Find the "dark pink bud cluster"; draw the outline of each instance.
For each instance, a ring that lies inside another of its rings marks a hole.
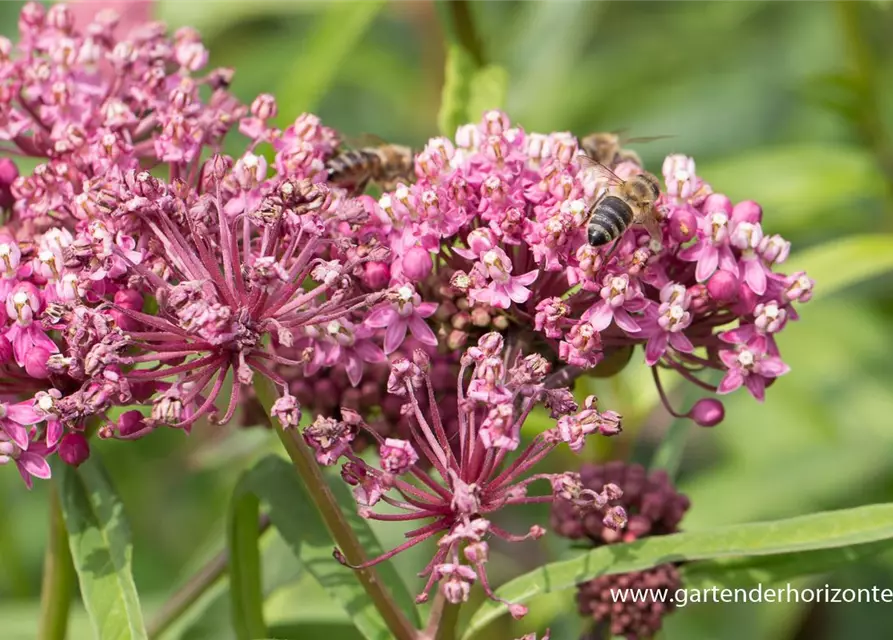
[[[528,496],[528,487],[537,480],[547,481],[556,495],[572,496],[581,512],[593,514],[619,531],[627,524],[624,510],[612,504],[622,496],[618,487],[608,487],[598,494],[586,491],[575,474],[530,474],[531,469],[563,441],[576,449],[586,434],[617,432],[612,426],[620,416],[598,413],[593,400],[580,412],[573,402],[563,402],[563,409],[573,417],[575,426],[559,425],[540,434],[525,448],[521,448],[520,429],[534,407],[562,393],[547,390],[544,382],[550,367],[538,356],[521,357],[506,350],[500,334],[487,334],[462,356],[458,378],[458,431],[455,444],[450,443],[434,393],[430,357],[418,349],[411,358],[394,361],[388,381],[388,390],[404,402],[403,412],[411,418],[409,439],[382,438],[352,411],[343,411],[344,419],[320,418],[304,431],[304,438],[314,451],[320,464],[331,465],[342,459],[342,478],[354,488],[361,515],[370,519],[401,522],[430,521],[406,533],[407,542],[362,566],[371,566],[436,536],[437,552],[420,575],[428,580],[417,601],[424,602],[436,582],[448,601],[456,603],[466,600],[473,582],[479,581],[490,598],[496,598],[487,578],[488,538],[493,536],[510,541],[539,538],[545,530],[534,525],[526,535],[517,536],[504,531],[492,521],[492,514],[509,505],[551,502],[554,495]],[[380,461],[377,468],[358,456],[350,448],[358,429],[366,431],[378,444]],[[372,508],[380,502],[399,509],[398,513],[378,513]],[[514,617],[525,615],[526,607],[507,603]],[[428,404],[424,411],[419,400],[427,396]],[[509,458],[510,452],[522,449],[519,454]]]
[[[663,535],[675,532],[690,504],[688,498],[676,491],[665,472],[658,471],[648,474],[642,466],[620,462],[610,462],[603,465],[584,464],[579,475],[579,483],[590,496],[622,490],[617,500],[619,508],[624,508],[628,521],[622,533],[591,514],[581,510],[573,498],[562,495],[553,502],[551,523],[557,534],[576,540],[585,539],[595,547],[620,542],[630,542],[646,536]],[[661,627],[663,617],[673,609],[673,603],[652,599],[647,602],[621,602],[616,597],[617,589],[667,589],[670,595],[681,586],[679,572],[673,564],[665,564],[645,571],[599,577],[578,586],[577,600],[581,615],[590,616],[597,622],[608,624],[612,635],[630,638],[651,638]]]
[[[405,311],[387,317],[401,320],[391,331],[386,350],[396,349],[420,306],[434,301],[448,311],[448,318],[434,322],[451,347],[458,346],[476,326],[526,332],[533,328],[552,360],[599,375],[599,365],[610,355],[641,345],[648,366],[669,368],[700,387],[721,395],[744,385],[760,401],[766,386],[789,369],[780,358],[774,337],[796,313],[792,304],[809,299],[813,283],[803,274],[788,276],[775,270],[789,254],[790,245],[780,237],[763,234],[761,208],[751,201],[734,204],[697,176],[693,159],[677,155],[668,157],[661,168],[665,187],[655,207],[660,218],[659,238],[633,226],[613,245],[590,247],[586,233],[592,205],[613,186],[578,160],[578,141],[568,133],[536,134],[512,125],[502,112],[486,112],[481,122],[460,127],[454,139],[434,138],[415,159],[416,181],[364,203],[371,216],[367,225],[351,230],[359,237],[393,249],[391,263],[378,265],[377,282],[407,287]],[[643,169],[628,159],[611,168],[621,178],[630,179]],[[708,368],[724,372],[718,387],[695,374]],[[419,287],[417,280],[430,271],[429,258],[440,281]],[[425,333],[416,319],[417,337]],[[421,304],[410,297],[419,292]],[[485,320],[476,324],[476,313]]]

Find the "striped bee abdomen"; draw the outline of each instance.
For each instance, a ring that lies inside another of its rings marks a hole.
[[[630,206],[619,197],[611,195],[605,197],[596,204],[588,225],[588,241],[593,246],[601,246],[619,237],[629,226],[633,219],[633,212]]]

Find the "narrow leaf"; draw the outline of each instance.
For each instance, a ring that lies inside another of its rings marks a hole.
[[[438,124],[441,134],[450,138],[454,136],[459,125],[468,122],[468,105],[471,94],[471,84],[476,71],[476,65],[469,53],[461,46],[452,43],[448,49],[440,109],[438,115]]]
[[[866,234],[852,236],[820,245],[792,255],[784,266],[789,273],[804,269],[816,283],[814,297],[827,296],[851,285],[893,271],[893,234]]]
[[[280,108],[280,124],[287,124],[301,113],[315,109],[322,97],[331,86],[346,58],[356,46],[385,4],[383,0],[367,0],[363,2],[336,2],[328,3],[315,22],[314,26],[301,44],[297,54],[291,57],[291,62],[282,74],[284,80],[276,93]]]
[[[600,547],[570,560],[551,563],[511,581],[497,591],[497,596],[514,603],[522,603],[538,595],[573,588],[576,584],[604,575],[639,571],[665,563],[746,556],[764,556],[849,546],[893,538],[893,504],[882,504],[846,510],[828,512],[773,522],[743,524],[709,530],[648,538],[631,543]],[[472,617],[464,638],[468,638],[507,610],[504,605],[489,601],[479,608]]]
[[[57,465],[54,470],[60,480],[62,506],[72,557],[77,574],[84,603],[94,629],[95,637],[101,640],[138,640],[147,638],[137,592],[131,571],[132,550],[129,527],[125,517],[122,503],[116,494],[96,452],[86,462],[76,469],[64,464]]]
[[[483,113],[492,109],[500,109],[504,107],[508,84],[508,73],[503,67],[496,65],[489,65],[477,71],[472,77],[469,89],[469,96],[466,111],[467,122],[477,122]]]
[[[263,599],[261,579],[258,518],[260,507],[258,498],[246,488],[244,478],[236,487],[230,509],[228,528],[228,541],[230,557],[230,582],[231,614],[236,637],[240,640],[252,640],[266,635],[266,628],[263,616]]]
[[[893,548],[889,539],[875,542],[839,548],[814,550],[771,556],[758,556],[740,559],[721,559],[696,562],[682,567],[682,582],[686,588],[733,587],[778,584],[799,577],[826,573],[871,559]]]
[[[349,570],[332,559],[333,543],[309,496],[290,465],[277,456],[268,456],[242,477],[237,490],[237,496],[251,495],[268,506],[271,522],[301,564],[326,590],[333,599],[341,604],[361,634],[369,640],[385,640],[391,637],[389,630],[363,589]],[[346,486],[338,484],[333,487],[356,534],[371,558],[381,554],[380,545],[366,522],[356,514],[355,504]],[[395,600],[414,622],[419,623],[413,601],[400,577],[389,563],[384,563],[378,567],[381,578],[388,586]],[[241,574],[231,575],[234,590],[242,588],[235,584]],[[249,576],[254,580],[253,584],[259,584],[259,577]]]

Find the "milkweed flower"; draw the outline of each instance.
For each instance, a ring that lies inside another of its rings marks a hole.
[[[337,134],[306,113],[282,131],[272,126],[276,101],[266,94],[244,106],[228,92],[232,69],[206,69],[209,54],[194,30],[183,27],[170,35],[162,23],[149,22],[123,30],[112,12],[101,12],[90,22],[76,19],[68,6],[27,3],[21,10],[17,43],[0,37],[0,152],[38,159],[36,169],[23,173],[7,158],[0,165],[0,372],[5,404],[0,431],[3,462],[15,462],[27,480],[50,475],[46,457],[57,454],[68,464],[80,464],[89,454],[88,423],[98,423],[98,436],[137,440],[163,424],[189,429],[194,422],[215,413],[217,400],[225,394],[230,402],[219,416],[228,420],[255,373],[269,377],[283,389],[283,406],[289,397],[275,365],[313,360],[313,343],[289,359],[280,353],[323,328],[329,336],[327,356],[348,362],[352,379],[360,379],[364,365],[384,358],[379,342],[371,341],[363,324],[366,309],[384,300],[384,294],[357,290],[351,272],[388,253],[385,247],[361,257],[329,232],[332,225],[351,225],[358,207],[345,198],[332,196],[322,182],[324,161],[337,145]],[[243,153],[233,159],[220,154],[224,137],[235,128],[249,138]],[[112,406],[145,406],[110,420]],[[255,151],[261,142],[273,145],[272,162]],[[20,406],[30,406],[37,415],[23,420]],[[27,404],[7,402],[7,394]]]
[[[766,374],[733,365],[725,353],[745,349],[779,358],[773,336],[796,317],[795,304],[808,300],[814,283],[803,273],[793,279],[779,270],[790,250],[789,242],[763,232],[763,210],[752,200],[734,204],[697,175],[694,159],[681,155],[668,156],[661,169],[665,186],[656,204],[661,232],[657,239],[636,226],[622,233],[614,246],[592,247],[586,239],[590,207],[611,187],[604,177],[583,167],[577,140],[567,132],[528,133],[499,111],[489,111],[479,123],[460,126],[454,138],[433,137],[415,159],[415,181],[383,194],[379,200],[364,199],[369,221],[349,233],[363,244],[392,247],[391,261],[377,267],[377,279],[389,286],[412,285],[424,303],[435,303],[448,312],[427,318],[451,349],[490,330],[504,330],[510,343],[537,340],[553,364],[595,375],[609,375],[616,367],[616,356],[641,346],[647,366],[670,370],[711,393],[723,395],[743,385],[760,401],[765,386],[788,369],[766,359]],[[423,280],[411,280],[401,262],[408,251],[427,253],[433,267],[417,270]],[[631,159],[610,167],[623,180],[644,170]],[[719,387],[701,372],[716,370],[726,377]],[[394,329],[388,348],[397,349],[399,335]]]
[[[580,483],[591,492],[603,491],[606,486],[615,485],[623,491],[617,502],[625,510],[628,519],[626,528],[619,532],[591,518],[583,517],[571,502],[556,499],[552,506],[551,523],[556,533],[573,540],[585,540],[595,547],[622,542],[631,542],[645,537],[674,533],[690,504],[688,498],[676,491],[665,472],[659,471],[648,473],[642,466],[616,461],[601,465],[585,464],[580,471]],[[578,585],[577,599],[580,615],[594,618],[595,622],[609,625],[611,635],[629,638],[651,638],[660,630],[664,617],[673,610],[674,602],[657,600],[658,592],[673,594],[682,585],[676,565],[664,564],[644,571],[602,576]],[[646,600],[623,602],[617,599],[618,592],[626,589],[648,594]]]
[[[512,535],[493,522],[492,515],[506,506],[550,502],[556,494],[589,514],[599,514],[606,526],[621,530],[627,520],[623,509],[612,504],[621,494],[613,484],[595,493],[584,488],[576,474],[530,474],[533,468],[563,442],[576,451],[589,434],[611,435],[619,431],[619,416],[610,412],[600,413],[593,398],[579,411],[567,389],[547,389],[543,383],[550,367],[539,355],[513,357],[507,353],[501,335],[489,332],[462,355],[458,376],[458,433],[454,445],[449,441],[435,397],[428,355],[417,349],[412,360],[400,359],[391,364],[387,390],[404,401],[404,412],[411,417],[409,439],[383,438],[370,428],[355,411],[343,410],[341,420],[320,417],[302,433],[322,466],[342,461],[341,475],[353,488],[361,516],[369,519],[396,522],[429,521],[406,533],[407,542],[357,568],[372,566],[429,539],[437,538],[437,552],[420,574],[427,581],[416,601],[424,602],[436,582],[449,602],[466,601],[473,583],[479,582],[489,597],[496,599],[487,576],[488,538],[494,537],[513,542],[541,537],[545,529],[535,525],[524,535]],[[557,426],[540,433],[509,462],[508,454],[521,448],[520,429],[534,407],[542,402],[559,422]],[[379,445],[380,462],[376,468],[354,453],[350,445],[359,431],[366,431]],[[537,481],[547,482],[553,495],[528,496],[528,486]],[[378,513],[373,509],[380,502],[397,508],[399,513]],[[526,607],[506,602],[515,618],[526,614]],[[424,412],[419,399],[428,396],[428,404]],[[336,550],[337,559],[347,562]]]

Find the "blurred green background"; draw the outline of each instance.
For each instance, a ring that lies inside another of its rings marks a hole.
[[[764,229],[792,240],[795,251],[853,234],[893,232],[893,12],[885,2],[581,2],[472,2],[472,11],[488,62],[505,67],[509,80],[506,111],[528,131],[629,129],[630,135],[673,135],[636,148],[654,172],[667,152],[694,155],[701,176],[734,198],[758,200],[765,208]],[[682,526],[689,530],[893,500],[893,283],[880,276],[804,305],[801,322],[789,325],[779,343],[792,372],[771,388],[764,406],[740,391],[728,399],[726,421],[714,430],[691,431],[678,481],[694,503]],[[204,34],[213,63],[236,68],[234,91],[248,103],[259,91],[276,94],[283,124],[308,109],[345,134],[370,134],[417,146],[436,133],[445,55],[442,32],[433,2],[348,3],[168,0],[155,4],[154,14],[174,27],[191,25]],[[264,431],[215,432],[207,428],[188,437],[162,431],[137,444],[105,442],[99,448],[124,499],[133,530],[135,578],[149,618],[174,588],[222,545],[225,508],[237,475],[272,444]],[[667,619],[662,638],[787,639],[887,638],[893,625],[893,608],[883,604],[690,605]],[[13,468],[0,471],[0,639],[34,638],[47,515],[45,483],[27,493]],[[289,568],[280,541],[268,535],[268,620],[281,632],[276,637],[358,638],[318,586]],[[656,405],[650,377],[633,365],[620,378],[589,384],[610,407],[625,413],[628,429],[611,450],[587,451],[587,457],[648,453],[672,424]],[[583,627],[569,593],[537,601],[523,624],[492,626],[487,637],[500,639],[552,625],[554,640],[575,639]],[[166,638],[229,638],[225,584],[218,587]],[[839,587],[893,587],[893,556],[802,582]],[[522,556],[495,558],[492,576],[497,585],[540,560],[569,553],[565,542],[547,537]],[[0,2],[0,33],[13,38],[20,2]],[[397,563],[414,592],[420,585],[413,573],[419,566],[410,556]],[[401,536],[400,526],[377,527],[387,547]],[[90,637],[83,615],[77,613],[70,638]],[[698,396],[679,390],[675,402],[686,407]],[[522,513],[516,527],[543,514]]]

